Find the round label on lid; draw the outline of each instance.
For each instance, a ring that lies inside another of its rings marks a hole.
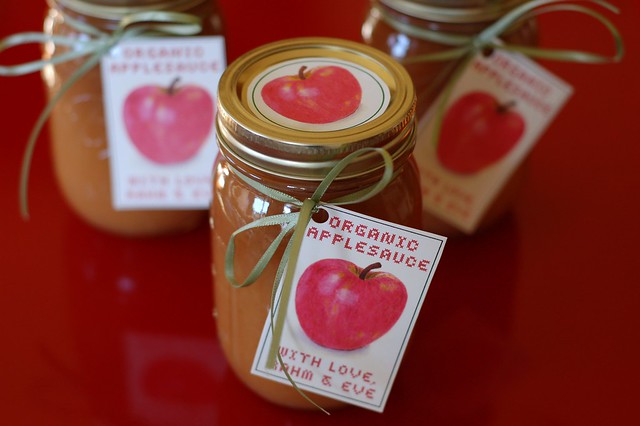
[[[390,102],[390,90],[384,81],[373,72],[355,63],[333,58],[298,58],[271,66],[257,76],[248,87],[247,98],[252,112],[270,122],[286,128],[304,131],[332,131],[350,128],[369,122],[384,113]]]

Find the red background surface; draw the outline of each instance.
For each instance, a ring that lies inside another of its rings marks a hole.
[[[0,107],[2,128],[0,242],[0,423],[8,425],[203,425],[261,424],[276,425],[319,424],[415,424],[413,418],[430,425],[640,425],[637,408],[640,352],[639,194],[640,132],[638,109],[640,66],[640,5],[636,0],[616,0],[623,13],[612,18],[624,36],[627,53],[621,65],[544,64],[574,87],[575,93],[532,153],[528,180],[511,215],[490,231],[472,238],[449,241],[384,414],[353,408],[334,411],[330,418],[318,412],[294,411],[274,406],[253,395],[234,377],[221,354],[211,314],[208,227],[179,237],[137,240],[107,235],[85,225],[65,205],[53,179],[46,134],[40,139],[33,163],[30,194],[32,219],[25,223],[18,214],[17,192],[19,167],[28,132],[44,102],[39,75],[0,79]],[[268,41],[297,36],[333,36],[359,40],[360,25],[369,4],[365,0],[308,2],[220,0],[227,23],[229,59]],[[542,44],[612,52],[611,38],[592,21],[571,15],[541,16]],[[39,0],[3,0],[0,10],[0,36],[40,29],[44,2]],[[36,46],[0,55],[3,64],[35,58]]]

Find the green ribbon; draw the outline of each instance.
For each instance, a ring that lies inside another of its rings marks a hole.
[[[563,61],[596,64],[619,62],[625,53],[622,38],[615,25],[602,14],[576,2],[587,2],[596,4],[614,13],[620,13],[616,7],[603,0],[533,0],[525,2],[511,10],[475,36],[467,36],[433,31],[403,22],[379,7],[375,9],[386,23],[397,31],[415,38],[421,39],[453,47],[443,51],[404,58],[400,61],[407,64],[465,59],[456,69],[445,86],[435,112],[434,143],[438,141],[444,108],[457,81],[475,55],[488,49],[499,49],[519,53],[534,58]],[[593,18],[603,25],[613,36],[615,47],[615,55],[607,56],[585,51],[561,49],[554,49],[508,44],[501,41],[498,37],[518,23],[546,13],[565,11],[581,13]],[[455,66],[455,62],[449,65]]]
[[[279,347],[288,305],[293,285],[293,279],[301,246],[307,226],[312,216],[323,204],[344,205],[363,202],[377,194],[394,178],[393,161],[389,153],[381,148],[362,148],[341,159],[328,173],[318,186],[310,198],[301,201],[294,197],[266,186],[244,175],[233,168],[230,168],[243,182],[263,194],[275,200],[297,207],[298,211],[263,217],[241,227],[232,233],[228,243],[225,259],[225,275],[230,285],[239,288],[251,285],[258,279],[287,235],[293,233],[286,245],[275,275],[270,306],[270,325],[272,332],[272,340],[267,359],[267,365],[272,369],[277,359],[282,367],[284,363],[279,352]],[[375,184],[352,193],[325,202],[321,201],[329,186],[348,165],[358,157],[372,153],[381,155],[384,162],[384,168],[381,178]],[[235,249],[235,238],[245,231],[266,226],[281,226],[280,232],[257,262],[246,278],[240,283],[236,278],[234,267]],[[300,390],[285,368],[282,369],[286,377],[293,386],[304,398],[323,411],[327,413]],[[282,288],[279,300],[275,300],[281,284]]]
[[[41,70],[45,67],[85,57],[88,57],[75,72],[63,83],[58,91],[53,95],[40,114],[29,136],[23,157],[19,187],[21,215],[25,218],[29,217],[27,194],[29,171],[37,138],[56,104],[73,84],[100,62],[101,58],[121,41],[141,37],[176,36],[186,36],[198,34],[202,29],[201,18],[194,15],[176,12],[156,11],[147,11],[128,15],[122,18],[116,30],[111,33],[104,32],[86,23],[66,15],[64,17],[65,23],[77,30],[83,36],[58,36],[42,33],[28,32],[11,35],[0,41],[0,52],[16,46],[35,43],[41,44],[51,42],[58,46],[68,46],[68,51],[47,59],[38,60],[11,66],[0,66],[0,76],[19,76]]]

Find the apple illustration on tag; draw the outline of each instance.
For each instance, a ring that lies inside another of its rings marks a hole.
[[[481,91],[473,91],[463,95],[452,104],[446,112],[442,121],[437,150],[437,156],[442,165],[451,171],[463,174],[473,174],[496,162],[505,156],[517,143],[525,131],[525,122],[522,116],[514,107],[515,102],[500,103],[492,94]]]
[[[285,117],[299,122],[315,124],[322,124],[331,123],[347,117],[355,112],[360,105],[362,97],[362,89],[356,78],[346,68],[331,65],[329,66],[319,66],[308,70],[306,66],[301,67],[297,75],[289,75],[277,78],[267,83],[260,92],[265,103],[273,110]]]
[[[206,140],[212,128],[214,117],[214,101],[206,89],[196,85],[178,85],[180,78],[175,78],[167,88],[154,85],[147,85],[136,88],[126,96],[123,109],[123,116],[126,130],[133,144],[141,154],[155,163],[168,164],[183,162],[194,156]]]
[[[363,269],[349,261],[341,259],[322,259],[308,266],[300,278],[296,290],[295,300],[296,312],[301,326],[307,336],[318,345],[337,350],[352,350],[361,348],[373,342],[389,331],[401,316],[407,301],[407,292],[403,283],[391,273],[372,271],[382,266],[377,262]]]

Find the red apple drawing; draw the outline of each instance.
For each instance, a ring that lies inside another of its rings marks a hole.
[[[383,272],[372,272],[372,270],[381,267],[381,263],[375,263],[363,269],[348,261],[341,259],[324,259],[311,264],[303,273],[297,285],[295,300],[296,312],[301,326],[307,336],[318,345],[336,350],[352,350],[364,347],[387,333],[397,321],[405,308],[408,294],[403,283],[392,274]]]
[[[317,124],[331,123],[349,116],[357,110],[360,104],[362,96],[362,90],[356,78],[346,69],[336,66],[322,66],[307,70],[307,66],[302,66],[297,75],[284,76],[275,79],[266,84],[261,91],[262,98],[269,107],[283,116],[299,122]]]
[[[151,85],[142,86],[129,93],[124,102],[123,115],[125,126],[129,137],[140,153],[153,162],[161,164],[169,164],[183,162],[194,156],[206,140],[211,130],[214,117],[214,101],[204,88],[194,85],[178,86],[178,77],[167,88]]]
[[[452,171],[463,174],[470,174],[475,173],[503,158],[516,144],[523,134],[525,129],[525,122],[523,118],[514,108],[515,102],[499,103],[495,97],[488,93],[480,91],[473,91],[462,96],[453,103],[446,112],[442,122],[437,151],[437,155],[442,165]]]

